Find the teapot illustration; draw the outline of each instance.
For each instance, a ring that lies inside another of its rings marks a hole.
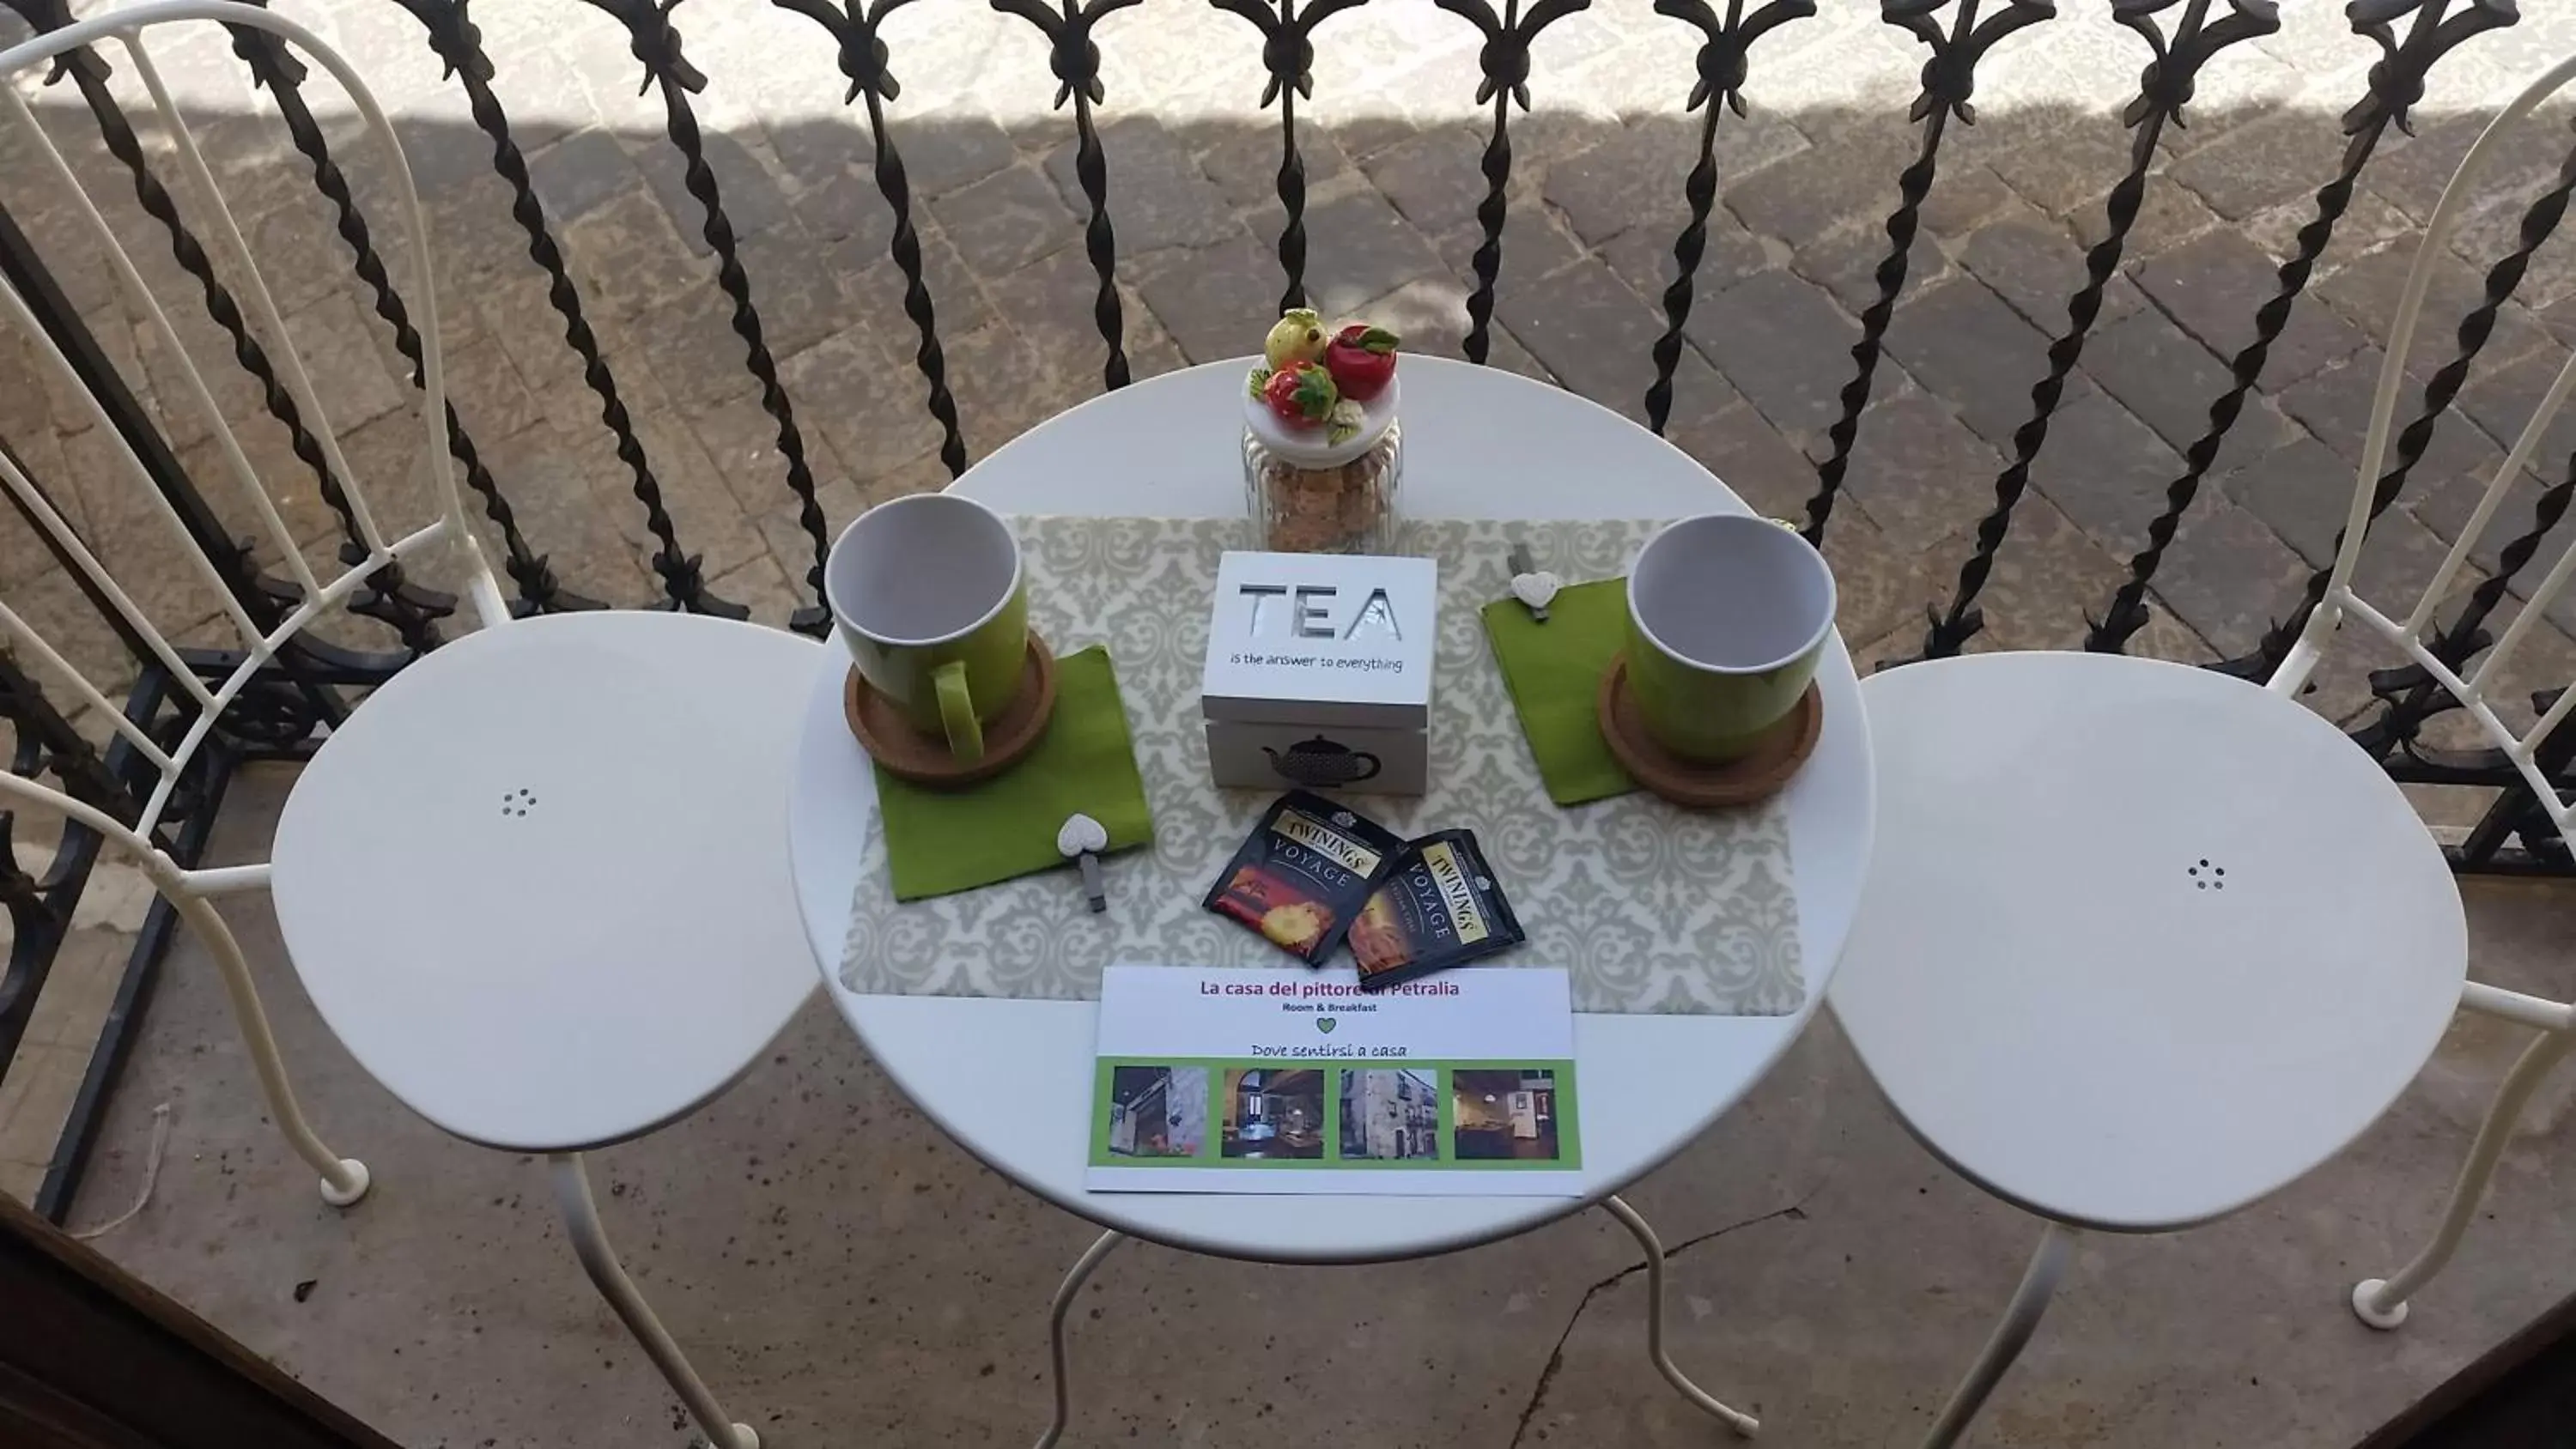
[[[1296,784],[1320,787],[1348,785],[1368,780],[1380,773],[1380,759],[1371,752],[1354,750],[1320,735],[1291,745],[1284,753],[1267,745],[1261,747],[1276,774]]]

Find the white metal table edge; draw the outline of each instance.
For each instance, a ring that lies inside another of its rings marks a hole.
[[[1575,1023],[1589,1165],[1579,1197],[1537,1198],[1094,1193],[1081,1189],[1098,1003],[852,993],[838,980],[850,902],[875,791],[867,760],[843,723],[840,688],[848,665],[837,650],[828,655],[809,698],[788,823],[799,903],[827,992],[840,1016],[917,1109],[981,1163],[1067,1212],[1109,1230],[1193,1253],[1283,1264],[1356,1264],[1440,1255],[1509,1238],[1595,1205],[1668,1162],[1733,1110],[1784,1056],[1822,1005],[1855,908],[1874,833],[1874,784],[1858,680],[1838,630],[1817,673],[1826,697],[1826,733],[1813,765],[1789,787],[1806,997],[1797,1013],[1774,1017],[1578,1014]],[[1581,490],[1582,517],[1668,517],[1695,511],[1750,511],[1685,454],[1606,409],[1546,384],[1438,359],[1407,359],[1409,412],[1455,405],[1460,381],[1529,393],[1528,409],[1565,408],[1617,424],[1608,434],[1628,446],[1646,444],[1716,490],[1704,505],[1669,502],[1674,473],[1662,473],[1624,513],[1615,487]],[[1029,466],[1053,449],[1040,441],[1068,426],[1125,429],[1106,418],[1160,390],[1233,394],[1244,363],[1225,361],[1166,375],[1084,403],[1003,446],[952,486],[1009,512],[1045,512],[1017,495],[1045,480],[1048,505],[1061,499],[1061,474]],[[1013,1139],[995,1140],[993,1123],[963,1121],[939,1073],[958,1070],[957,1053],[909,1051],[917,1035],[949,1042],[971,1012],[977,1060],[1004,1059],[1082,1086],[1060,1099],[1061,1112],[1022,1111]],[[1595,1128],[1601,1102],[1644,1090],[1637,1079],[1680,1054],[1704,1083],[1712,1065],[1728,1064],[1727,1082],[1682,1122],[1666,1120],[1648,1147],[1623,1146],[1620,1130]],[[1230,486],[1214,511],[1205,486],[1187,490],[1140,476],[1126,493],[1089,490],[1066,512],[1142,516],[1223,516],[1239,503]],[[1408,516],[1492,516],[1500,511],[1486,494],[1422,498],[1420,440],[1438,431],[1408,428]],[[1358,1224],[1363,1203],[1370,1233],[1316,1231],[1318,1221]],[[1228,443],[1240,414],[1210,407],[1224,431]],[[1051,1171],[1031,1170],[1032,1154],[1051,1162]]]

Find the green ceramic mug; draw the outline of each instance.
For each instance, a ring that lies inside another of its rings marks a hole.
[[[1702,763],[1724,763],[1748,752],[1791,711],[1810,684],[1834,619],[1837,595],[1831,572],[1819,552],[1789,527],[1748,515],[1708,515],[1675,521],[1645,544],[1628,575],[1627,681],[1639,715],[1656,742],[1678,757]]]
[[[1021,686],[1028,642],[1026,583],[1019,546],[1002,519],[986,507],[953,493],[910,495],[879,504],[849,524],[826,560],[825,591],[840,636],[870,688],[899,707],[917,730],[947,740],[953,759],[968,765],[984,757],[983,726],[1009,707]]]

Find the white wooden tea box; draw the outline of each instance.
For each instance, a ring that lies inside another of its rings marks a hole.
[[[1435,562],[1425,558],[1228,551],[1219,563],[1201,694],[1212,774],[1220,787],[1261,789],[1316,788],[1401,794],[1422,794],[1427,779],[1427,731],[1437,637]]]

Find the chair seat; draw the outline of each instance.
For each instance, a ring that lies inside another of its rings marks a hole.
[[[458,639],[408,666],[355,710],[297,778],[275,833],[272,894],[295,971],[328,1025],[361,1065],[413,1110],[457,1136],[513,1151],[573,1150],[639,1135],[684,1115],[730,1085],[774,1038],[819,980],[800,926],[787,855],[786,792],[803,698],[817,667],[814,642],[775,630],[695,616],[606,611],[532,619]]]
[[[2293,701],[2210,671],[2104,654],[1997,653],[1909,666],[1872,677],[1863,687],[1880,782],[1878,835],[1860,911],[1828,1000],[1899,1117],[1931,1151],[1998,1196],[2068,1224],[2130,1230],[2170,1229],[2220,1216],[2287,1184],[2346,1145],[2384,1111],[2431,1056],[2457,1005],[2467,966],[2464,910],[2440,851],[2397,787],[2329,723]]]

